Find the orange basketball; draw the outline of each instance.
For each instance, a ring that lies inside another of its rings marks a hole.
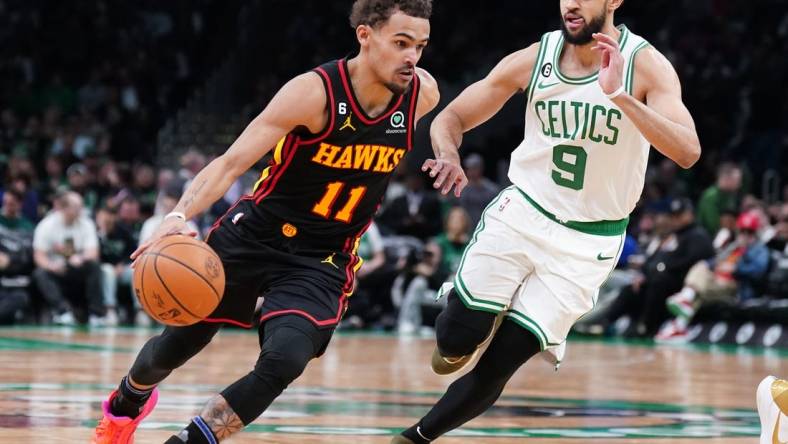
[[[164,236],[148,248],[137,260],[134,270],[133,282],[136,296],[141,306],[151,317],[164,324],[174,326],[184,326],[196,323],[205,318],[216,309],[224,293],[225,277],[222,262],[212,248],[205,243],[188,236],[180,235]]]

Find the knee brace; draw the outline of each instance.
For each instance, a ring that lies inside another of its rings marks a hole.
[[[467,308],[452,289],[448,296],[447,306],[436,319],[436,333],[438,349],[443,356],[455,357],[466,355],[474,351],[479,344],[487,337],[491,330],[495,319],[495,314]]]

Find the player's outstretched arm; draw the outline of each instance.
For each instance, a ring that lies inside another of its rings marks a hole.
[[[326,120],[326,96],[322,81],[317,73],[309,72],[296,77],[283,86],[266,107],[245,129],[225,153],[215,159],[199,172],[184,193],[173,212],[183,214],[187,220],[203,211],[225,194],[234,181],[274,147],[281,138],[297,127],[305,127],[315,134],[324,127]],[[134,259],[159,238],[171,234],[192,234],[181,217],[171,217],[166,219],[149,240],[141,245],[130,257]]]
[[[682,101],[680,81],[673,67],[667,59],[655,49],[650,47],[640,52],[635,60],[634,95],[623,93],[611,99],[633,122],[646,139],[659,151],[684,168],[689,168],[696,163],[700,156],[701,149],[693,118]],[[614,94],[623,84],[623,59],[620,54],[617,41],[611,37],[604,34],[594,34],[598,49],[602,55],[599,81],[603,91],[607,94]],[[636,98],[645,96],[645,103]]]
[[[524,91],[529,83],[532,70],[538,54],[540,44],[536,43],[525,49],[513,53],[502,59],[485,78],[469,86],[441,112],[436,117],[432,124],[430,132],[435,159],[428,159],[422,167],[423,171],[430,171],[430,177],[437,177],[433,186],[445,195],[455,186],[455,195],[459,196],[467,181],[461,168],[458,150],[461,143],[463,134],[488,120],[497,113],[512,96],[519,91]]]

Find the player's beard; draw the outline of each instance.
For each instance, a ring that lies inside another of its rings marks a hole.
[[[574,35],[570,33],[566,26],[565,20],[562,16],[561,25],[561,29],[565,40],[569,43],[575,45],[584,45],[589,43],[592,41],[594,33],[600,33],[602,30],[606,21],[607,15],[607,11],[603,10],[599,16],[593,18],[582,28],[578,34]]]
[[[385,84],[386,88],[390,90],[394,95],[402,95],[406,93],[409,89],[412,82],[412,80],[405,85],[398,84],[394,82],[390,82]]]

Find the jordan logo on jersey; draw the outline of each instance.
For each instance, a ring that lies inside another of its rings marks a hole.
[[[320,262],[323,263],[328,264],[332,266],[337,269],[339,269],[339,267],[334,263],[333,259],[336,253],[333,253],[327,257],[323,260]]]
[[[356,128],[352,125],[351,117],[352,119],[352,114],[351,112],[345,120],[344,123],[340,128],[340,132],[341,131],[347,128],[348,128],[355,132]]]

